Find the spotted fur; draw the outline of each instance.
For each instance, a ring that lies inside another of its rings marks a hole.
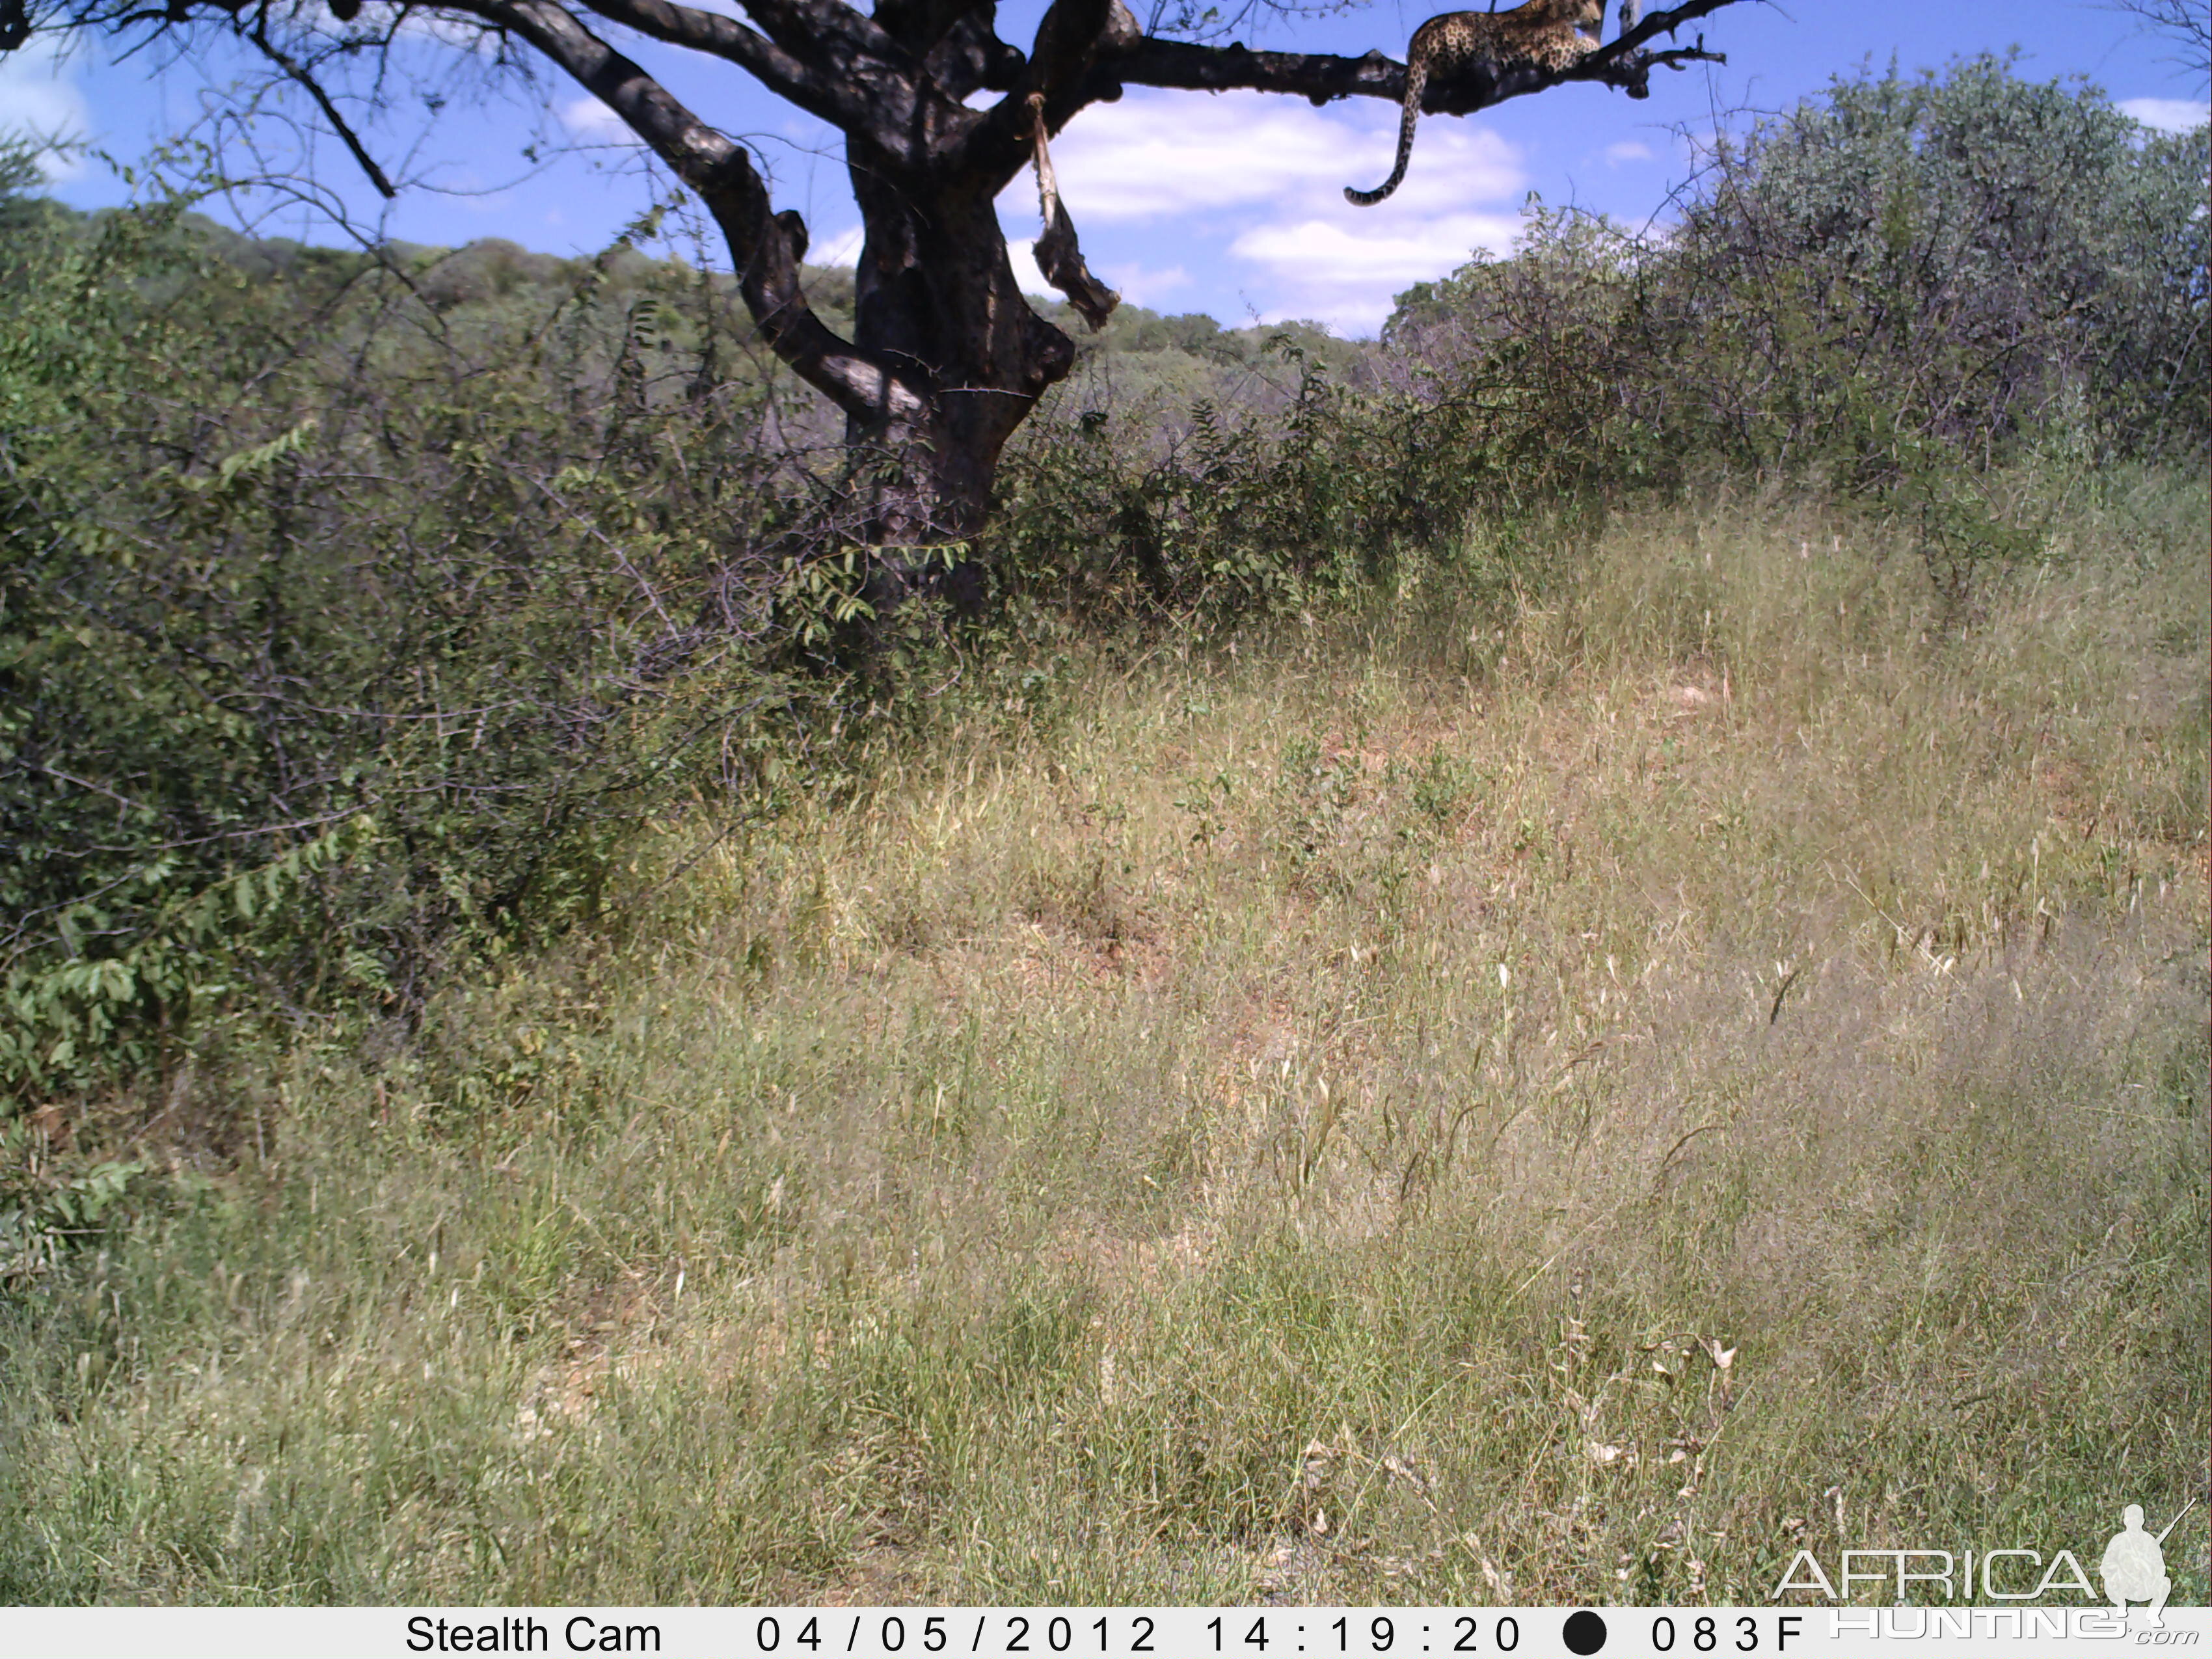
[[[1405,178],[1423,97],[1431,79],[1452,76],[1476,62],[1498,69],[1528,66],[1549,72],[1563,70],[1597,47],[1604,17],[1603,0],[1529,0],[1507,12],[1453,12],[1431,18],[1416,30],[1410,41],[1395,166],[1381,186],[1367,192],[1346,187],[1344,194],[1354,204],[1370,205],[1390,196]]]

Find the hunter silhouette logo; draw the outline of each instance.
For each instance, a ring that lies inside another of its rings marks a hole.
[[[2172,1587],[2162,1558],[2162,1543],[2196,1503],[2194,1498],[2154,1539],[2143,1529],[2143,1510],[2140,1505],[2129,1504],[2123,1512],[2124,1530],[2112,1537],[2100,1560],[2100,1573],[2108,1601],[2124,1613],[2130,1602],[2148,1602],[2144,1620],[2149,1628],[2163,1628],[2162,1613]]]
[[[1832,1602],[1851,1601],[1865,1587],[1881,1586],[1901,1605],[1915,1600],[2002,1605],[2039,1602],[2054,1593],[2069,1591],[2094,1603],[2098,1593],[2074,1552],[2062,1548],[2048,1559],[2037,1549],[2014,1547],[1966,1551],[1962,1557],[1942,1548],[1844,1549],[1833,1578],[1811,1549],[1799,1549],[1768,1599],[1778,1600],[1793,1590]],[[2106,1599],[2125,1623],[2134,1603],[2142,1603],[2142,1628],[2160,1631],[2172,1584],[2166,1571],[2161,1546],[2197,1504],[2194,1498],[2154,1536],[2145,1530],[2142,1506],[2130,1504],[2123,1512],[2124,1529],[2112,1536],[2099,1563]]]

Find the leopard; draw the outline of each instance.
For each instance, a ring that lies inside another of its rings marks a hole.
[[[1422,100],[1431,80],[1458,74],[1474,63],[1490,65],[1495,70],[1523,66],[1553,74],[1569,68],[1598,46],[1604,18],[1604,0],[1530,0],[1505,12],[1452,12],[1430,18],[1414,32],[1410,40],[1395,165],[1389,178],[1374,191],[1345,188],[1346,199],[1357,205],[1372,205],[1391,196],[1405,178]]]

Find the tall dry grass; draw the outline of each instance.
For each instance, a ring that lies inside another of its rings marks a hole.
[[[1798,1547],[2100,1547],[2126,1501],[2170,1515],[2202,1484],[2206,1413],[2206,492],[2151,477],[2069,513],[2051,553],[1960,623],[1903,549],[1822,506],[1751,499],[1620,520],[1501,611],[1486,597],[1515,575],[1481,544],[1416,568],[1376,612],[1068,674],[1023,708],[968,709],[848,803],[645,850],[629,927],[453,997],[412,1042],[298,1056],[225,1103],[258,1152],[214,1174],[180,1165],[157,1212],[0,1312],[0,1592],[13,1599],[452,1601],[1763,1601]],[[2203,1598],[2202,1516],[2168,1542],[2180,1601]]]

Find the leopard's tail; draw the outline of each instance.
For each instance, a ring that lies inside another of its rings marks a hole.
[[[1356,205],[1371,205],[1389,197],[1400,185],[1407,172],[1427,76],[1426,53],[1411,52],[1401,112],[1401,128],[1395,166],[1388,179],[1375,190],[1363,191],[1346,186],[1344,192],[1347,200]]]

